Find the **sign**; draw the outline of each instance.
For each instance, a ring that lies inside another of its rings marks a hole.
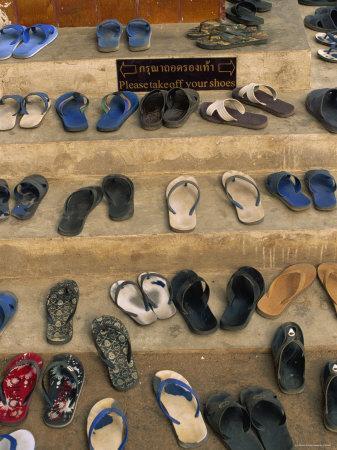
[[[117,60],[117,68],[118,90],[127,90],[137,92],[141,92],[150,91],[154,89],[161,89],[166,90],[174,88],[188,88],[196,90],[233,90],[236,86],[236,58],[230,58],[181,58],[159,59],[129,59]]]

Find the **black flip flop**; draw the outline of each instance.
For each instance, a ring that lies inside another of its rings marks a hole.
[[[104,178],[102,185],[103,193],[109,205],[109,216],[111,220],[120,221],[126,220],[132,217],[134,213],[134,186],[132,181],[127,176],[117,175],[109,175]]]
[[[177,273],[174,277],[171,283],[173,300],[175,305],[182,315],[191,331],[197,334],[209,334],[216,331],[218,327],[217,320],[210,309],[208,305],[209,296],[210,292],[209,287],[205,280],[200,277],[194,272],[190,270],[184,270]]]
[[[242,267],[234,273],[228,283],[226,293],[227,306],[220,321],[220,328],[224,330],[241,330],[247,326],[256,308],[256,304],[265,292],[265,284],[262,274],[252,267]]]
[[[261,444],[251,427],[251,421],[248,413],[246,409],[231,397],[231,395],[225,392],[210,396],[206,403],[204,413],[207,421],[213,430],[219,437],[226,447],[230,450],[264,450]]]
[[[272,8],[272,3],[262,0],[248,0],[255,5],[256,9],[257,12],[261,13],[270,11]],[[230,2],[234,4],[237,4],[242,2],[244,0],[227,0]]]
[[[197,110],[199,103],[200,98],[198,92],[191,89],[187,89],[175,88],[170,90],[167,94],[166,103],[166,110],[163,115],[163,123],[165,127],[172,128],[177,128],[183,126],[193,112]]]
[[[157,89],[150,92],[143,97],[140,103],[140,122],[143,129],[148,130],[155,130],[160,128],[163,124],[163,118],[166,106],[167,91]]]
[[[324,400],[324,406],[323,415],[324,425],[326,429],[333,432],[337,432],[337,361],[331,361],[326,363],[323,369],[321,377]]]
[[[47,180],[43,176],[35,174],[24,178],[14,189],[15,205],[11,212],[11,215],[18,219],[22,220],[26,220],[32,218],[36,212],[41,202],[47,193],[49,186]]]
[[[103,192],[101,186],[91,186],[89,187],[82,188],[72,193],[67,199],[64,206],[64,211],[58,227],[58,233],[65,236],[76,236],[82,232],[86,219],[89,214],[101,201],[103,197]]]
[[[254,3],[247,1],[243,0],[226,10],[226,17],[235,22],[243,24],[247,26],[259,26],[264,23],[264,19],[260,17],[256,16],[257,9]]]
[[[240,403],[245,406],[250,416],[253,428],[265,449],[272,450],[294,450],[294,444],[287,428],[286,419],[286,415],[282,405],[275,394],[270,390],[259,387],[250,387],[240,392]]]
[[[8,184],[5,180],[1,179],[0,180],[0,221],[4,221],[4,220],[8,219],[9,215],[10,215],[9,208],[10,192]]]
[[[293,322],[289,322],[283,324],[277,329],[272,342],[272,350],[275,366],[277,379],[280,390],[284,393],[289,394],[295,394],[303,392],[305,380],[305,363],[304,342],[303,333],[299,325]]]

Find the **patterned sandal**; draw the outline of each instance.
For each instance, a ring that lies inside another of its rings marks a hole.
[[[117,319],[111,316],[102,316],[92,321],[92,333],[95,345],[99,355],[103,362],[107,367],[111,383],[114,388],[119,391],[125,391],[135,386],[138,382],[138,374],[133,357],[128,332],[124,324]]]
[[[83,386],[85,377],[84,369],[80,360],[71,354],[62,354],[54,356],[52,361],[47,367],[42,378],[42,386],[44,395],[46,402],[43,418],[46,425],[55,428],[61,428],[67,426],[72,422]],[[45,385],[45,379],[47,375],[48,381],[48,386]]]
[[[247,32],[246,34],[232,33],[229,31],[225,31],[221,30],[219,31],[215,30],[215,31],[206,36],[202,37],[196,41],[196,45],[201,48],[209,50],[220,50],[233,48],[253,45],[257,45],[266,44],[268,40],[268,35],[264,32],[257,32],[249,34]]]
[[[73,317],[76,311],[79,298],[79,289],[77,283],[71,280],[65,280],[52,287],[48,296],[46,304],[47,318],[47,330],[46,335],[48,343],[53,344],[65,344],[71,341],[73,334]]]

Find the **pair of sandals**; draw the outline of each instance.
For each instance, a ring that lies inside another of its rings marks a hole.
[[[32,218],[35,214],[40,204],[47,193],[49,188],[48,181],[41,175],[34,174],[24,178],[20,183],[15,186],[14,193],[15,205],[10,212],[9,204],[11,195],[8,183],[4,180],[0,178],[0,222],[8,219],[10,215],[20,220],[27,220]]]
[[[42,92],[33,92],[24,97],[16,94],[4,95],[0,100],[0,131],[6,131],[11,130],[19,123],[20,128],[27,129],[37,128],[41,124],[49,109],[51,104],[50,100],[47,94]]]
[[[234,22],[246,25],[247,26],[256,26],[258,27],[264,24],[264,19],[256,15],[257,12],[265,12],[270,11],[272,7],[272,3],[262,0],[230,0],[234,5],[226,10],[226,17]]]
[[[291,173],[283,171],[271,174],[266,178],[266,187],[270,194],[278,198],[290,209],[294,211],[300,211],[307,210],[313,204],[316,209],[322,211],[330,211],[336,208],[336,199],[335,195],[336,187],[336,181],[329,171],[322,169],[317,170],[311,170],[305,173],[304,179],[306,186],[312,197],[312,202],[308,196],[303,193],[300,179]]]
[[[46,24],[38,24],[28,27],[18,24],[11,24],[3,27],[0,31],[0,60],[4,60],[12,57],[22,59],[31,58],[56,39],[58,35],[58,30],[55,26]]]
[[[123,27],[117,19],[108,19],[99,24],[96,29],[97,42],[98,50],[102,52],[114,52],[119,50],[120,46],[120,41],[123,31]],[[130,51],[144,51],[150,48],[151,44],[151,38],[152,32],[150,24],[145,19],[132,19],[127,25],[125,29],[128,42],[128,47]]]
[[[322,7],[317,9],[313,15],[309,15],[304,18],[304,23],[306,27],[319,32],[323,32],[327,33],[337,31],[337,5],[332,7]]]
[[[337,133],[337,88],[324,88],[312,91],[307,95],[305,103],[307,111],[321,123],[329,132],[333,133]]]
[[[132,181],[127,177],[123,175],[114,174],[106,176],[103,180],[102,186],[91,186],[80,189],[70,194],[65,203],[63,214],[59,223],[58,229],[58,233],[64,236],[75,236],[81,234],[88,216],[98,205],[102,200],[104,196],[108,204],[109,218],[114,221],[121,221],[126,220],[132,217],[134,213],[134,186]]]
[[[135,93],[128,91],[122,91],[109,94],[103,97],[101,105],[102,110],[102,114],[96,125],[97,130],[103,132],[111,132],[119,130],[125,122],[139,107],[139,100]],[[62,122],[65,131],[72,132],[86,131],[89,127],[85,111],[89,104],[89,99],[84,95],[78,92],[73,91],[64,94],[56,100],[55,105],[56,110]]]
[[[322,59],[328,62],[336,63],[337,61],[337,40],[336,33],[337,35],[337,30],[333,32],[321,33],[317,33],[315,37],[317,41],[318,42],[324,45],[329,46],[329,49],[319,49],[317,52],[318,56]]]
[[[141,325],[150,325],[158,319],[163,320],[171,318],[176,312],[172,297],[172,292],[170,282],[163,276],[155,272],[146,272],[139,275],[138,280],[138,284],[132,281],[120,280],[111,285],[110,294],[113,301],[117,306],[137,323]]]

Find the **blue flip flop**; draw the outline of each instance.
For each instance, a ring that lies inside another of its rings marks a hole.
[[[31,58],[40,51],[56,39],[58,35],[58,30],[55,26],[51,25],[41,24],[37,24],[31,27],[26,28],[23,34],[23,43],[16,48],[13,53],[13,57],[22,59]]]
[[[308,209],[311,205],[311,201],[302,191],[301,183],[299,179],[295,176],[288,172],[283,171],[275,173],[269,175],[266,180],[266,187],[270,194],[277,197],[287,206],[292,210],[296,211],[300,211]]]
[[[3,292],[0,292],[0,335],[3,331],[15,314],[17,310],[17,306],[18,302],[17,298],[13,293],[5,291],[1,291]]]
[[[55,107],[58,114],[62,121],[65,130],[71,132],[77,132],[86,130],[88,128],[88,124],[87,119],[84,112],[87,107],[89,103],[89,99],[81,93],[75,92],[69,92],[64,94],[57,99],[55,103]]]
[[[109,19],[99,24],[96,28],[97,42],[98,50],[102,52],[113,52],[119,50],[120,40],[123,30],[121,23],[116,19]]]
[[[0,179],[0,221],[4,221],[4,220],[8,219],[10,213],[9,212],[9,205],[10,193],[9,189],[8,184],[4,179]]]
[[[336,199],[335,195],[336,187],[336,182],[334,178],[328,170],[320,169],[322,170],[311,170],[305,173],[305,182],[308,189],[312,196],[314,207],[319,210],[332,210],[336,208]]]
[[[11,24],[4,27],[0,30],[0,60],[4,60],[10,58],[15,50],[19,45],[25,38],[27,41],[27,37],[24,33],[27,27],[17,24]]]
[[[138,97],[135,93],[127,91],[120,92],[116,92],[106,95],[102,100],[102,105],[103,113],[97,124],[97,130],[102,132],[117,131],[130,116],[138,109],[139,103]]]
[[[134,19],[129,22],[126,28],[126,31],[128,38],[129,51],[142,51],[146,50],[150,48],[150,44],[152,32],[150,24],[146,20],[142,19]]]

